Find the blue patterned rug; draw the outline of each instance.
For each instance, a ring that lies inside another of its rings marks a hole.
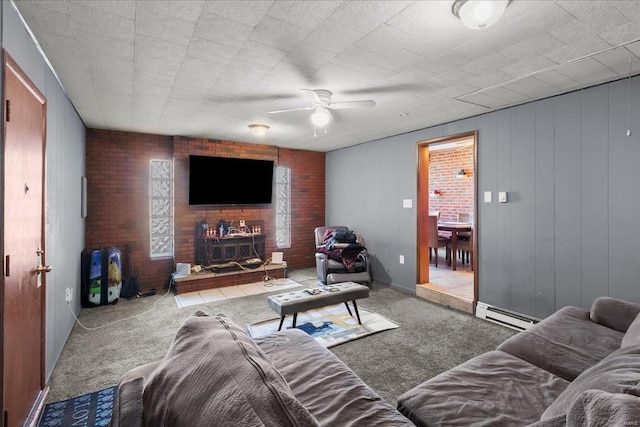
[[[39,421],[38,427],[62,427],[73,426],[96,427],[105,427],[109,425],[111,420],[113,409],[113,403],[117,387],[115,386],[109,388],[66,400],[47,404]]]
[[[358,308],[362,323],[358,325],[353,308],[350,316],[344,304],[339,304],[299,313],[296,327],[304,331],[327,348],[383,331],[400,327],[397,323],[379,314],[363,308]],[[276,318],[248,325],[247,330],[250,336],[254,338],[268,335],[277,331],[280,319]],[[282,329],[291,328],[292,316],[288,315]]]

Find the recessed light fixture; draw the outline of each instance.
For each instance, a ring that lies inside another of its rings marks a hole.
[[[494,24],[500,19],[509,3],[509,0],[455,0],[452,10],[454,15],[461,19],[464,25],[471,29],[484,29]]]
[[[270,128],[268,125],[260,124],[252,124],[248,126],[253,134],[260,137],[265,136]]]

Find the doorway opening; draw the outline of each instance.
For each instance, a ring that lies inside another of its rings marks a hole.
[[[478,257],[477,226],[477,131],[423,141],[418,143],[418,163],[417,228],[418,232],[417,277],[416,295],[424,299],[474,314],[477,297],[477,261]]]

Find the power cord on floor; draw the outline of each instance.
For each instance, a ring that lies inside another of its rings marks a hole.
[[[272,286],[271,282],[277,279],[270,276],[268,272],[266,267],[272,264],[272,260],[273,259],[269,258],[265,261],[264,261],[258,266],[251,268],[241,264],[241,263],[235,261],[231,261],[223,264],[214,264],[207,266],[203,266],[203,269],[207,270],[212,271],[216,269],[232,267],[237,267],[244,271],[254,271],[262,268],[264,272],[264,275],[262,279],[263,282],[267,282],[264,286]]]
[[[137,318],[147,314],[157,309],[158,305],[163,298],[168,295],[171,290],[172,283],[169,284],[167,292],[163,295],[155,302],[153,307],[146,311],[136,315],[121,319],[102,325],[95,327],[88,327],[82,324],[74,312],[69,303],[67,304],[76,322],[84,329],[89,331],[98,330],[103,328],[109,326],[125,321]],[[171,280],[173,283],[173,275]]]

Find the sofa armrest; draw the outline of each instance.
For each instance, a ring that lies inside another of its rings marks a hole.
[[[593,302],[590,313],[590,319],[594,322],[602,325],[622,332],[626,332],[628,328],[640,311],[640,304],[630,302],[610,297],[599,297]]]
[[[143,395],[144,383],[146,379],[159,365],[161,361],[155,361],[129,370],[122,377],[119,383],[114,403],[114,408],[110,427],[144,427],[143,412]]]
[[[139,377],[118,385],[117,397],[114,403],[114,407],[110,427],[144,427],[143,412],[143,398],[144,378]]]

